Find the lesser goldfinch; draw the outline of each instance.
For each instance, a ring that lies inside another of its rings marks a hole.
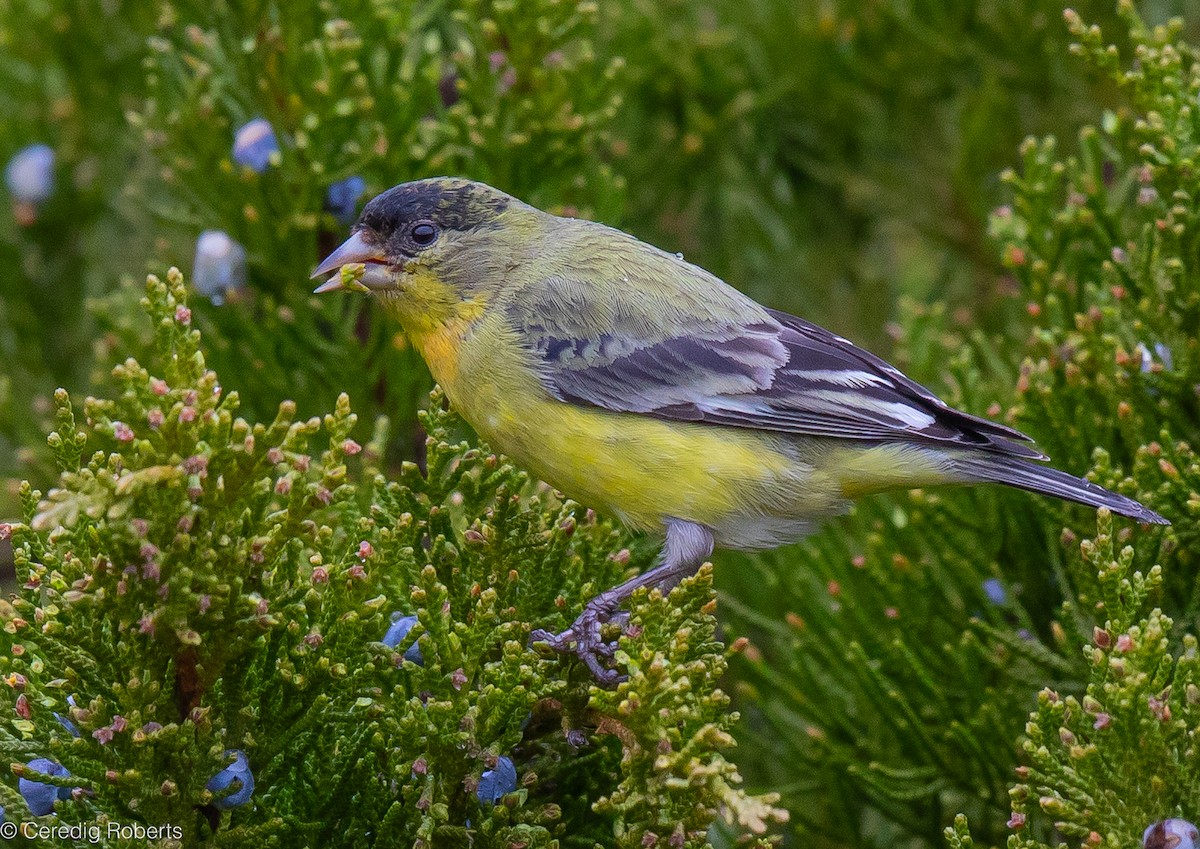
[[[571,627],[558,635],[536,634],[560,651],[574,650],[602,682],[615,681],[599,631],[636,587],[652,585],[668,588],[697,569],[717,545],[742,550],[774,547],[803,537],[817,520],[846,510],[849,500],[870,492],[951,483],[996,482],[1111,510],[1142,522],[1164,524],[1166,520],[1137,502],[1060,471],[1030,461],[1046,459],[1020,431],[951,408],[881,359],[800,318],[764,307],[703,269],[600,223],[550,215],[483,183],[438,177],[398,185],[369,201],[346,241],[316,268],[314,277],[341,270],[315,291],[355,288],[372,293],[399,322],[454,406],[482,437],[553,487],[638,529],[666,532],[658,566],[594,598]]]

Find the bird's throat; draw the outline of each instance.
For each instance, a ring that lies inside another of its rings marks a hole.
[[[413,345],[422,356],[436,382],[445,387],[456,387],[458,383],[460,355],[462,340],[469,328],[468,322],[454,321],[433,329],[406,327],[406,333]]]

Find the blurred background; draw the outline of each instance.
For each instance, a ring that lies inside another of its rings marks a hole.
[[[394,183],[448,173],[490,182],[540,207],[608,222],[705,267],[762,302],[818,322],[881,354],[978,415],[1008,409],[1030,330],[1029,290],[988,217],[1013,197],[1000,174],[1021,161],[1026,136],[1074,138],[1082,126],[1122,115],[1122,98],[1110,76],[1072,54],[1062,5],[1044,0],[741,0],[580,0],[322,0],[215,2],[0,0],[0,151],[7,205],[0,218],[0,518],[16,517],[19,480],[45,488],[54,480],[45,444],[56,386],[84,394],[105,383],[111,365],[146,349],[152,333],[136,308],[145,274],[179,265],[195,291],[191,306],[223,385],[239,391],[247,418],[270,418],[282,398],[297,400],[301,418],[330,409],[339,391],[349,392],[367,435],[377,414],[393,418],[392,461],[414,458],[421,443],[414,416],[431,380],[396,328],[356,297],[313,299],[308,272],[347,232],[363,202]],[[1074,649],[1055,641],[1062,590],[1059,509],[1021,496],[981,491],[940,512],[929,500],[876,499],[807,545],[757,558],[719,558],[725,622],[752,642],[730,685],[744,714],[741,766],[753,787],[780,790],[793,816],[785,840],[796,845],[933,846],[957,809],[971,812],[982,841],[1002,840],[1018,737],[1037,694],[1029,680],[1082,680]],[[1185,0],[1154,0],[1136,6],[1149,25],[1185,14],[1185,38],[1200,36],[1200,9]],[[1087,0],[1074,8],[1126,52],[1129,32],[1112,3]],[[1050,452],[1076,474],[1091,467],[1093,441]],[[883,618],[833,622],[842,604]],[[1034,435],[1054,441],[1049,417]]]

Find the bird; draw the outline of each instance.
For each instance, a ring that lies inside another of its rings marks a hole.
[[[634,591],[644,586],[667,590],[699,569],[716,548],[767,549],[799,540],[824,519],[846,511],[853,500],[870,493],[947,484],[998,483],[1109,510],[1142,523],[1169,524],[1165,518],[1135,501],[1047,465],[1030,438],[1012,427],[954,409],[880,358],[803,318],[765,307],[699,266],[601,223],[549,214],[482,182],[441,176],[402,183],[370,199],[345,241],[315,268],[313,279],[334,273],[314,292],[349,290],[370,293],[400,325],[457,412],[492,446],[570,498],[617,518],[632,529],[666,534],[657,565],[590,600],[570,627],[558,634],[535,630],[531,638],[580,657],[600,683],[611,686],[623,678],[611,665],[614,648],[600,633]]]

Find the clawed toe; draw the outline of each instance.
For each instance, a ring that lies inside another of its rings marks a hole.
[[[571,627],[556,635],[544,629],[535,629],[530,634],[530,644],[539,643],[546,643],[549,647],[558,652],[565,652],[570,651],[570,645],[574,638],[574,632]]]
[[[606,661],[611,661],[617,650],[617,641],[605,641],[602,634],[603,625],[616,619],[609,610],[589,605],[570,627],[558,634],[553,634],[543,629],[537,629],[531,633],[531,643],[543,642],[556,651],[562,653],[575,653],[587,667],[600,685],[612,688],[627,677],[606,665]],[[620,617],[627,621],[627,614]]]
[[[571,626],[557,635],[540,629],[531,633],[531,642],[543,642],[559,653],[574,653],[580,658],[602,686],[613,688],[627,677],[610,667],[617,648],[616,641],[605,641],[602,634],[604,624],[615,624],[630,637],[641,633],[641,627],[629,623],[629,614],[617,610],[638,589],[657,586],[665,593],[689,575],[693,575],[712,551],[714,540],[711,530],[700,524],[683,519],[667,518],[664,522],[667,534],[660,563],[648,571],[601,593],[591,600]]]
[[[585,653],[576,651],[601,687],[613,688],[629,677],[624,674],[603,664],[594,652]]]

